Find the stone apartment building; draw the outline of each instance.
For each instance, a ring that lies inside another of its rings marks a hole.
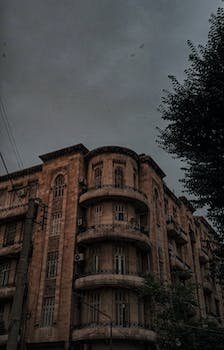
[[[174,279],[173,271],[179,271],[178,275],[183,282],[190,279],[197,284],[195,292],[198,305],[188,316],[211,320],[219,326],[223,326],[223,306],[222,291],[211,274],[210,267],[214,245],[214,231],[203,217],[194,216],[192,207],[185,197],[177,198],[163,182],[165,174],[151,157],[144,154],[139,155],[130,149],[114,146],[97,148],[91,151],[80,144],[40,156],[42,164],[0,177],[0,349],[5,349],[12,320],[10,314],[16,290],[18,264],[22,250],[25,222],[29,198],[37,198],[37,211],[32,236],[32,246],[30,250],[27,278],[22,311],[19,340],[21,349],[49,349],[102,350],[107,349],[132,350],[155,349],[156,334],[151,324],[151,314],[148,301],[139,299],[138,290],[144,283],[143,275],[150,271],[155,274],[164,282]]]

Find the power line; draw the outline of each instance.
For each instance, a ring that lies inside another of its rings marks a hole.
[[[5,128],[11,145],[16,158],[17,164],[19,168],[23,168],[23,162],[19,151],[17,146],[15,138],[13,134],[12,129],[7,116],[6,110],[1,97],[0,98],[0,112]]]

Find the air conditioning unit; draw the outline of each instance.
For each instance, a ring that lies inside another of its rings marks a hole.
[[[17,193],[18,197],[23,198],[21,197],[25,197],[27,193],[26,189],[19,189],[21,190],[17,190]]]
[[[75,263],[76,262],[84,261],[84,254],[82,253],[76,253],[75,256],[74,261],[75,259]]]

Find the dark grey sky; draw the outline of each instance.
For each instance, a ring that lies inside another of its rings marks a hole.
[[[221,0],[31,0],[0,0],[1,11],[0,64],[0,91],[25,167],[40,163],[37,155],[81,142],[90,149],[104,145],[121,145],[132,148],[139,153],[148,153],[155,159],[167,175],[166,183],[180,195],[181,187],[177,180],[181,176],[179,161],[173,159],[156,145],[156,126],[162,126],[161,117],[157,111],[163,88],[170,88],[168,74],[176,75],[178,79],[183,79],[183,72],[187,65],[187,60],[189,51],[186,44],[187,38],[198,44],[207,41],[208,26],[208,17],[222,4]],[[1,149],[11,172],[18,169],[1,119],[0,121]]]

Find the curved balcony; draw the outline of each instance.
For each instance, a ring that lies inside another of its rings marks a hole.
[[[15,289],[15,285],[6,285],[8,286],[0,287],[0,299],[9,299],[13,297],[15,293],[16,287]]]
[[[87,192],[84,193],[80,196],[79,203],[83,205],[83,206],[87,206],[96,200],[102,200],[106,199],[117,200],[127,200],[131,202],[140,210],[148,210],[148,200],[146,194],[132,187],[128,186],[124,186],[121,188],[116,187],[112,185],[103,185],[102,187],[96,188],[97,187],[87,189]]]
[[[136,244],[143,249],[149,249],[151,246],[150,240],[148,234],[148,229],[145,227],[139,227],[128,224],[101,224],[88,227],[82,232],[78,232],[77,243],[79,244],[84,243],[90,243],[99,241],[116,240],[116,241],[121,240],[124,242],[132,242]]]
[[[190,266],[185,262],[177,255],[171,255],[170,257],[170,261],[172,270],[177,272],[181,279],[187,279],[191,278],[192,274],[192,271]]]
[[[28,207],[28,203],[26,204],[22,204],[14,206],[3,208],[0,209],[0,220],[2,221],[6,221],[13,218],[20,217],[25,217]]]
[[[108,270],[101,270],[100,272],[96,273],[91,273],[87,275],[76,278],[75,283],[75,287],[78,289],[88,289],[101,287],[106,286],[114,287],[133,288],[138,288],[143,286],[144,284],[144,278],[139,276],[139,275],[132,273],[133,274],[128,273],[122,274],[116,274],[115,272]]]
[[[156,342],[157,336],[155,332],[144,325],[132,322],[134,323],[129,323],[124,327],[112,325],[112,339],[130,341],[136,340],[145,342],[152,343]],[[98,323],[98,324],[94,323],[94,324],[80,326],[79,329],[73,330],[72,335],[72,341],[83,341],[90,340],[88,341],[95,340],[104,340],[110,338],[110,324],[102,324]]]
[[[14,243],[14,244],[1,247],[0,248],[0,259],[3,258],[13,258],[19,255],[20,251],[21,251],[22,245],[21,243]]]
[[[186,232],[178,225],[173,221],[171,222],[167,222],[167,231],[168,235],[170,238],[174,238],[177,243],[180,244],[184,244],[188,243],[188,238]]]

